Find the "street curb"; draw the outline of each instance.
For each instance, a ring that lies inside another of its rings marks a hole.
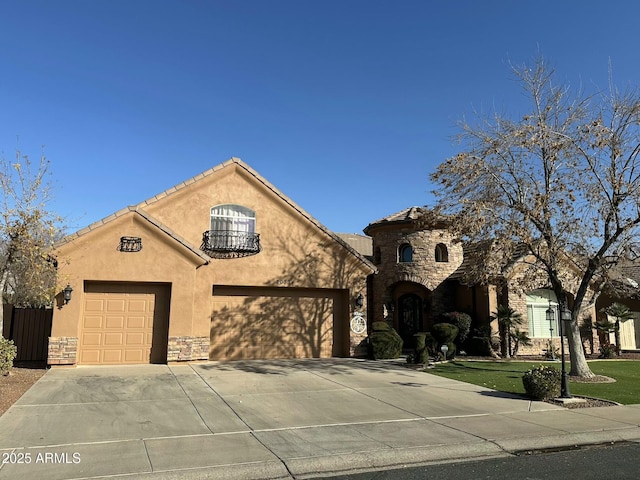
[[[285,459],[284,461],[292,475],[297,479],[305,479],[366,472],[383,469],[393,469],[437,463],[455,462],[509,456],[510,454],[504,451],[498,446],[491,442],[482,441],[477,443],[450,445],[444,445],[391,449],[322,456],[291,459]]]
[[[190,480],[213,479],[238,480],[291,480],[292,478],[282,463],[277,461],[262,462],[243,464],[237,464],[203,467],[199,467],[191,469],[177,469],[175,470],[100,476],[90,476],[91,480],[109,479],[113,480],[115,478],[125,480],[129,478],[135,478],[135,480]]]
[[[630,441],[640,442],[640,428],[636,427],[629,427],[620,429],[595,432],[587,432],[564,434],[566,435],[537,437],[504,439],[493,441],[507,452],[514,454],[520,454],[524,452],[549,449],[564,448],[611,443]]]

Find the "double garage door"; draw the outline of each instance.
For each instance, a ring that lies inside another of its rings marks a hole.
[[[111,283],[92,283],[86,282],[85,289],[83,311],[80,329],[78,359],[78,364],[120,364],[165,363],[167,357],[168,323],[170,291],[168,285],[156,284]]]
[[[313,358],[349,355],[348,313],[348,290],[270,287],[214,286],[210,316],[202,319],[210,322],[210,360],[293,358]],[[151,284],[87,282],[85,286],[83,311],[79,335],[78,364],[121,364],[166,363],[167,355],[170,286],[162,284]]]
[[[314,358],[349,355],[349,335],[347,330],[348,304],[348,291],[335,289],[232,286],[215,285],[213,289],[213,298],[210,333],[211,337],[210,360],[297,358]]]

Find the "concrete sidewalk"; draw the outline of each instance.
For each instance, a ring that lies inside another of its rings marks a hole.
[[[640,405],[570,410],[415,371],[390,362],[375,362],[351,359],[230,362],[173,366],[91,367],[51,370],[13,406],[0,419],[0,479],[20,479],[139,478],[144,479],[221,478],[256,479],[275,478],[305,478],[388,467],[509,455],[518,451],[618,441],[640,441]]]

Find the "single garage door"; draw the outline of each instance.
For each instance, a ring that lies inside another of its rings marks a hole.
[[[296,358],[314,358],[349,355],[347,324],[348,310],[348,291],[337,289],[321,289],[233,286],[218,286],[213,286],[213,298],[211,324],[211,339],[210,360]]]
[[[160,284],[108,283],[86,282],[85,286],[83,312],[82,316],[78,358],[78,364],[121,364],[166,363],[168,334],[168,321],[170,290],[169,286]]]

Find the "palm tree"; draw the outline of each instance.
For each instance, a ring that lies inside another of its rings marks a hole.
[[[614,333],[615,337],[616,353],[619,357],[620,353],[620,322],[635,318],[633,314],[629,308],[621,303],[616,302],[602,310],[609,316],[615,318],[614,328],[612,329]]]
[[[509,306],[503,305],[499,305],[495,314],[494,314],[498,321],[501,349],[501,353],[504,358],[509,358],[512,354],[512,341],[514,333],[512,330],[523,323],[522,315]],[[526,344],[519,339],[518,343]]]
[[[531,346],[532,344],[531,340],[527,333],[516,328],[512,333],[511,331],[510,337],[513,342],[513,350],[512,354],[514,357],[517,356],[520,345],[527,346]]]

